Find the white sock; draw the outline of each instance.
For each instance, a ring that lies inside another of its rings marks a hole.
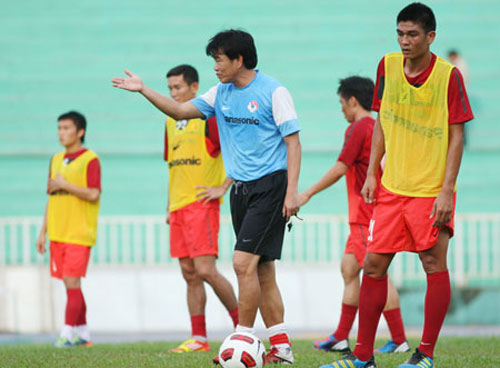
[[[255,329],[252,327],[248,327],[242,326],[238,324],[235,331],[238,332],[242,332],[249,333],[254,335],[255,333]]]
[[[60,337],[65,338],[70,341],[73,339],[73,326],[68,325],[64,325],[61,331],[60,336]]]
[[[280,323],[267,328],[267,331],[270,338],[273,336],[282,334],[286,334],[288,337],[288,335],[285,323]],[[290,345],[286,343],[275,344],[274,346],[279,349],[281,348],[285,348],[290,347]]]
[[[89,341],[91,341],[89,328],[88,327],[87,325],[80,325],[75,327],[77,336],[84,340]]]
[[[194,339],[198,341],[203,343],[207,342],[207,337],[202,336],[198,335],[194,335],[193,334],[192,339]]]

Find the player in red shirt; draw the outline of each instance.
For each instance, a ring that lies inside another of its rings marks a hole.
[[[54,155],[51,160],[47,190],[49,197],[41,230],[36,245],[38,252],[42,254],[46,252],[45,242],[48,235],[50,242],[50,264],[51,276],[63,280],[67,293],[67,299],[65,315],[65,323],[54,347],[88,346],[92,345],[86,319],[86,305],[81,288],[81,278],[85,276],[90,255],[91,248],[95,245],[101,188],[101,172],[99,158],[94,152],[83,147],[86,128],[86,118],[78,112],[71,111],[58,117],[58,132],[59,140],[65,150]]]
[[[367,256],[363,268],[363,278],[360,290],[358,340],[353,354],[322,368],[338,368],[342,367],[369,368],[376,367],[372,353],[377,325],[386,299],[387,287],[387,270],[395,254],[402,251],[418,252],[427,281],[422,339],[414,354],[398,368],[433,367],[433,353],[451,299],[451,288],[447,262],[447,253],[449,242],[454,230],[453,218],[455,209],[456,183],[463,151],[464,123],[473,118],[461,75],[457,68],[432,53],[429,48],[436,36],[436,19],[431,9],[422,3],[413,3],[402,9],[397,18],[397,34],[401,52],[388,53],[378,68],[377,85],[372,108],[379,112],[374,128],[370,159],[366,180],[361,192],[366,203],[376,203],[371,222]],[[380,186],[375,177],[384,152],[386,157],[384,171]],[[377,186],[380,191],[375,201]]]
[[[178,120],[168,117],[165,126],[165,149],[164,158],[169,164],[169,181],[167,214],[166,223],[170,225],[170,256],[178,259],[182,274],[187,286],[187,302],[191,323],[191,337],[170,352],[183,353],[210,351],[210,346],[207,337],[205,310],[206,301],[205,282],[209,284],[230,315],[235,328],[238,323],[238,310],[236,296],[230,283],[217,269],[220,202],[233,180],[226,178],[222,159],[216,117],[205,120],[200,119]],[[192,66],[184,64],[170,69],[167,74],[167,82],[171,97],[178,102],[186,102],[196,97],[199,84],[198,72]]]
[[[316,183],[300,195],[300,206],[308,202],[312,196],[331,186],[345,175],[347,188],[349,215],[350,233],[342,260],[341,269],[345,287],[342,302],[342,310],[339,324],[335,332],[324,339],[313,343],[314,347],[320,350],[346,353],[350,352],[348,337],[357,313],[360,283],[359,275],[362,268],[367,248],[368,227],[373,210],[373,204],[366,204],[361,195],[361,189],[364,183],[370,155],[372,131],[375,122],[371,115],[370,107],[374,89],[373,82],[369,79],[356,76],[352,76],[341,80],[338,90],[342,111],[349,125],[346,131],[342,150],[334,166]],[[398,293],[391,281],[388,296],[384,310],[384,314],[391,333],[392,337],[379,351],[384,353],[399,352],[406,352],[410,350],[405,334],[402,320]]]

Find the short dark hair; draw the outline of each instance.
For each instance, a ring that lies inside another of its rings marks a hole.
[[[452,49],[448,51],[448,56],[458,56],[458,51],[454,49]]]
[[[436,19],[433,12],[430,7],[418,2],[415,2],[402,9],[398,15],[397,19],[397,23],[405,21],[411,21],[420,24],[426,33],[436,30]]]
[[[353,96],[363,108],[368,111],[371,111],[371,107],[374,90],[374,85],[373,81],[369,78],[362,77],[358,76],[350,76],[339,81],[339,86],[337,91],[338,95],[347,100]]]
[[[81,143],[83,143],[85,138],[86,128],[87,124],[86,120],[84,116],[78,112],[74,111],[70,111],[61,115],[58,117],[58,121],[65,120],[67,119],[72,120],[76,127],[77,131],[82,130],[84,130],[84,134],[81,138]]]
[[[196,69],[190,65],[184,64],[175,67],[169,70],[166,75],[166,79],[172,76],[177,76],[182,75],[185,82],[189,85],[191,85],[196,82],[199,82],[199,77],[198,73]]]
[[[213,37],[212,37],[206,47],[206,55],[214,57],[221,53],[225,54],[231,60],[237,59],[241,55],[243,58],[243,64],[248,69],[254,69],[257,65],[258,58],[253,38],[249,33],[241,30],[231,29],[220,32]]]

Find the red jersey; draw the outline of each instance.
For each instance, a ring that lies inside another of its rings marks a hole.
[[[205,133],[205,139],[206,147],[207,151],[211,157],[216,158],[220,152],[220,142],[217,125],[216,118],[212,117],[207,120],[206,128]],[[165,129],[164,148],[164,160],[168,162],[168,136],[167,129]]]
[[[101,169],[99,159],[96,158],[89,162],[87,169],[87,188],[97,188],[101,192]],[[64,161],[66,164],[71,162],[82,154],[88,150],[84,148],[76,152],[69,154],[67,152],[64,156]],[[50,168],[49,168],[49,179],[51,175]]]
[[[338,159],[348,166],[349,168],[345,175],[348,198],[349,224],[358,224],[369,225],[372,214],[374,208],[374,204],[366,204],[361,195],[361,190],[365,181],[370,156],[372,136],[375,120],[369,116],[350,124],[346,130],[343,147]]]
[[[455,67],[452,71],[450,77],[448,89],[448,104],[449,116],[448,120],[449,124],[465,123],[473,119],[474,117],[470,106],[468,97],[465,88],[463,78],[459,70]],[[383,57],[378,66],[377,72],[377,76],[372,105],[372,110],[379,112],[380,105],[384,90],[385,68],[384,58]],[[430,64],[422,73],[415,77],[411,78],[406,75],[406,78],[410,84],[417,88],[425,83],[432,71],[436,60],[436,55],[432,53],[432,58]]]

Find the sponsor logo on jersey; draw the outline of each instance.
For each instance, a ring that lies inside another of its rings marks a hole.
[[[251,101],[250,101],[247,107],[248,110],[252,113],[256,112],[258,110],[259,106],[257,101],[253,100]]]
[[[250,118],[246,118],[232,117],[224,116],[224,118],[227,123],[236,124],[242,124],[255,125],[259,125],[259,119]]]
[[[188,120],[178,120],[177,122],[176,120],[176,125],[177,129],[181,130],[185,129],[188,123]]]
[[[197,158],[193,156],[194,157],[188,158],[184,158],[176,159],[170,162],[169,165],[170,168],[177,166],[182,166],[186,165],[193,166],[197,166],[201,165],[201,158]]]

